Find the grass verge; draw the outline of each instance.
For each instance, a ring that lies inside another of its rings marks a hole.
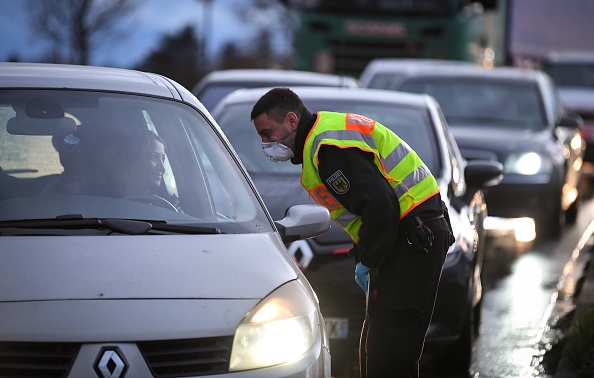
[[[594,377],[594,307],[586,312],[579,318],[575,319],[569,336],[566,341],[566,355],[573,366],[577,375],[582,378],[590,378]]]

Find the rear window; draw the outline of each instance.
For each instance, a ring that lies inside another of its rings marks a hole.
[[[439,103],[450,127],[469,125],[481,125],[497,127],[536,130],[545,128],[547,123],[541,96],[536,83],[527,83],[514,81],[496,80],[483,80],[476,78],[446,78],[418,77],[407,80],[397,89],[417,93],[425,93],[434,97]]]
[[[557,86],[564,86],[590,88],[594,87],[594,62],[573,63],[551,62],[543,64],[543,70],[553,79]]]

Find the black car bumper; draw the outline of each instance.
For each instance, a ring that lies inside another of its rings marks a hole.
[[[498,185],[484,190],[489,213],[490,216],[509,218],[529,217],[536,218],[548,214],[560,206],[561,193],[560,190],[561,185],[548,175],[520,176],[522,175],[505,175],[503,181]]]

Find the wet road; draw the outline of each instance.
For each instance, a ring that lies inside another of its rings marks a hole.
[[[517,250],[508,238],[490,238],[484,264],[484,297],[482,321],[476,342],[472,368],[468,375],[460,375],[456,377],[526,377],[543,376],[538,373],[538,360],[539,350],[536,346],[542,338],[542,334],[555,302],[558,282],[580,238],[594,217],[594,201],[590,197],[584,200],[576,224],[566,227],[560,239],[540,242],[523,250]],[[431,356],[424,356],[420,377],[455,377],[451,375],[442,375],[432,369]]]

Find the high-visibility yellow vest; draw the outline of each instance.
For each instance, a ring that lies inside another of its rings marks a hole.
[[[326,187],[320,178],[318,171],[318,153],[321,145],[330,145],[342,148],[357,148],[375,155],[374,161],[380,171],[394,190],[399,201],[401,219],[422,202],[439,192],[439,187],[434,177],[418,155],[398,136],[380,123],[361,115],[329,112],[318,112],[318,118],[305,140],[301,183],[315,201],[328,209],[332,218],[349,233],[354,242],[358,241],[358,233],[361,226],[361,217],[347,211]],[[343,190],[348,190],[348,180],[339,173],[329,179],[329,184],[339,193]]]

